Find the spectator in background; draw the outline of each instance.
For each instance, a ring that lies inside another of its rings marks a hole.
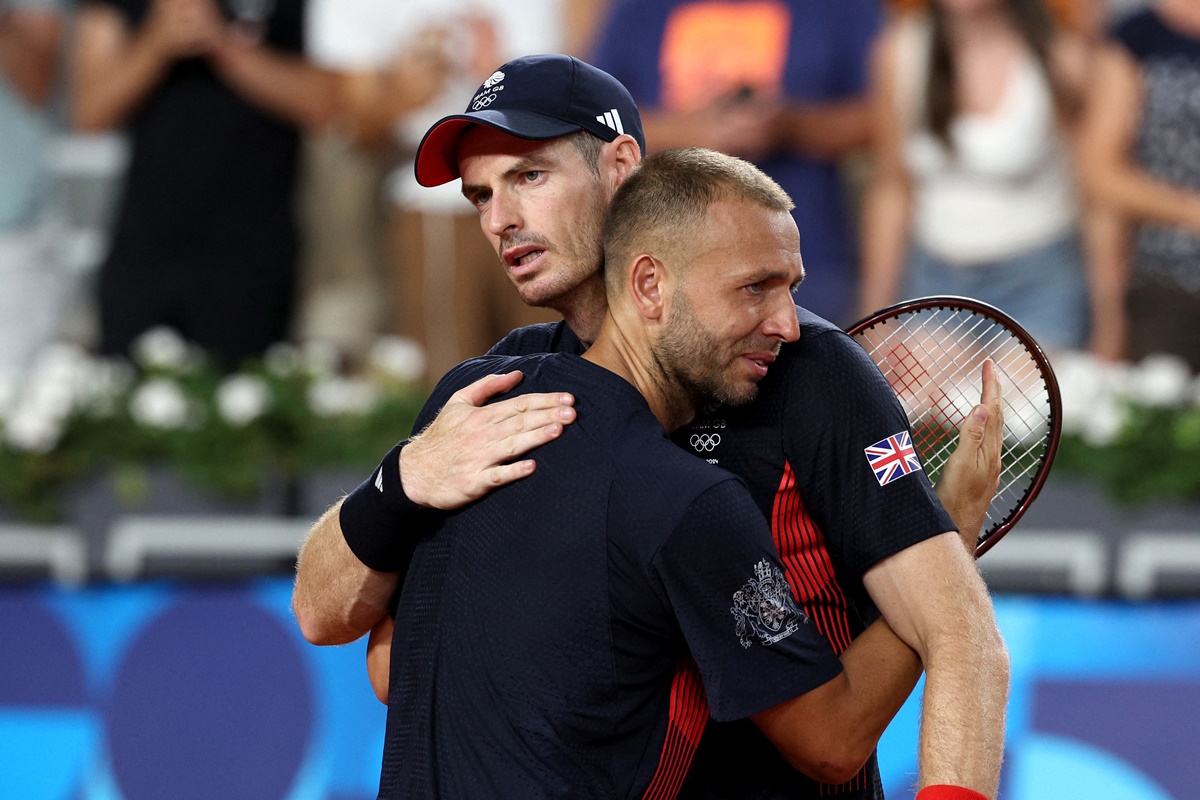
[[[66,297],[66,282],[53,225],[47,219],[46,151],[53,128],[49,106],[56,86],[58,51],[62,28],[60,0],[0,0],[0,385],[18,380],[38,348],[56,335]]]
[[[718,2],[706,0],[617,0],[598,40],[592,61],[627,86],[641,109],[647,141],[657,150],[690,145],[710,148],[752,160],[780,184],[796,201],[794,215],[802,236],[807,276],[796,297],[799,304],[841,325],[851,321],[855,303],[857,260],[846,193],[838,168],[840,158],[865,146],[870,131],[866,94],[868,51],[879,24],[880,12],[875,0]]]
[[[388,223],[392,266],[391,329],[418,341],[426,351],[428,376],[436,377],[466,358],[484,352],[512,328],[554,318],[550,312],[528,307],[513,293],[502,271],[496,269],[498,255],[479,237],[477,216],[453,185],[431,190],[416,185],[411,158],[425,130],[439,117],[462,111],[461,103],[496,64],[521,54],[560,51],[568,38],[579,48],[585,45],[584,31],[602,1],[529,0],[518,9],[504,0],[313,0],[310,52],[314,59],[338,72],[344,124],[361,146],[388,149],[398,165],[387,180],[386,192],[391,209]]]
[[[387,235],[388,205],[384,191],[385,179],[397,159],[393,129],[399,120],[432,101],[449,77],[450,63],[440,42],[445,33],[437,27],[415,32],[406,28],[412,10],[406,5],[376,0],[310,0],[305,48],[313,62],[335,74],[338,110],[331,125],[306,137],[302,153],[301,206],[303,236],[297,338],[328,343],[350,364],[360,363],[383,330],[389,310]]]
[[[102,351],[121,354],[143,330],[168,324],[231,367],[286,336],[292,309],[297,251],[294,199],[300,129],[323,126],[332,114],[333,80],[301,57],[304,22],[304,0],[166,0],[85,0],[78,19],[73,114],[78,127],[92,131],[127,126],[133,150],[109,254],[101,267],[99,294]]]
[[[874,172],[864,200],[863,279],[859,311],[875,310],[905,297],[955,293],[982,299],[1010,313],[1043,344],[1062,349],[1083,346],[1088,324],[1087,278],[1080,235],[1081,215],[1072,166],[1071,135],[1088,66],[1089,50],[1083,37],[1056,30],[1039,0],[934,0],[924,12],[902,15],[891,22],[877,43],[873,71]]]
[[[1130,263],[1109,277],[1117,286],[1128,289],[1127,298],[1118,297],[1102,324],[1112,330],[1112,339],[1128,346],[1115,352],[1139,359],[1153,352],[1171,353],[1186,358],[1193,371],[1200,372],[1200,102],[1200,4],[1194,0],[1162,0],[1152,7],[1133,13],[1114,27],[1112,43],[1101,52],[1093,77],[1082,139],[1084,174],[1090,194],[1139,225],[1130,242]]]

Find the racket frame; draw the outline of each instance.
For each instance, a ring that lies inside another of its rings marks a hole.
[[[976,313],[1009,330],[1030,354],[1046,384],[1050,409],[1049,438],[1042,461],[1032,482],[1012,512],[976,544],[975,557],[982,556],[1012,529],[1041,491],[1056,456],[1061,436],[1062,422],[1061,399],[1058,382],[1048,358],[1039,344],[1016,320],[996,307],[973,298],[950,295],[939,295],[911,299],[894,304],[865,317],[846,329],[847,334],[857,341],[857,335],[877,325],[910,313],[925,310],[966,311]]]

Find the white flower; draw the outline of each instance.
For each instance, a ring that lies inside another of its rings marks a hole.
[[[42,413],[35,405],[25,404],[7,422],[4,432],[6,442],[15,449],[35,453],[46,453],[52,451],[58,443],[63,433],[62,420],[52,414]]]
[[[368,357],[369,364],[382,374],[401,381],[410,382],[419,380],[424,374],[426,366],[425,353],[421,345],[411,338],[394,336],[386,336],[378,339],[371,348]]]
[[[1165,354],[1156,354],[1145,357],[1134,369],[1128,389],[1130,398],[1141,405],[1156,408],[1168,408],[1182,405],[1186,400],[1192,377],[1187,362],[1176,356]]]
[[[182,428],[189,420],[189,405],[179,384],[171,379],[156,378],[147,381],[136,389],[130,401],[130,412],[135,422],[143,426],[171,430]]]
[[[237,427],[242,427],[254,421],[265,413],[272,399],[269,387],[262,378],[252,375],[233,375],[223,380],[216,390],[216,403],[219,414],[228,423]]]
[[[92,361],[83,376],[81,385],[77,389],[76,406],[85,412],[98,417],[111,417],[116,413],[118,401],[132,384],[135,378],[135,373],[132,366],[121,358],[103,358]]]
[[[75,405],[78,390],[84,384],[89,362],[88,356],[78,347],[65,344],[55,344],[43,349],[29,372],[21,404],[33,404],[39,406],[44,413],[63,418],[67,416]]]
[[[1094,447],[1105,447],[1114,443],[1122,429],[1125,421],[1125,412],[1122,406],[1114,399],[1110,397],[1102,401],[1094,403],[1089,410],[1088,414],[1081,421],[1079,432],[1085,442]]]
[[[269,346],[264,355],[264,363],[269,372],[277,376],[286,378],[294,375],[299,370],[301,358],[299,349],[293,344],[286,342],[278,342]]]
[[[310,387],[308,393],[308,403],[314,414],[321,417],[330,417],[350,415],[360,415],[366,413],[378,399],[379,395],[378,387],[364,380],[333,377],[319,380]]]
[[[181,370],[188,367],[192,356],[187,342],[174,330],[168,327],[160,326],[151,329],[138,336],[131,346],[131,351],[136,362],[145,368],[154,368],[170,370]]]
[[[338,371],[340,358],[337,348],[330,342],[319,340],[310,340],[303,344],[300,351],[300,358],[305,372],[318,379],[335,375]]]
[[[1092,405],[1102,398],[1111,395],[1108,374],[1111,366],[1085,353],[1067,351],[1055,355],[1054,368],[1061,394],[1063,427],[1068,432],[1081,432],[1086,426]]]

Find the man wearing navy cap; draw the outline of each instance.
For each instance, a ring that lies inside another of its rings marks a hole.
[[[921,746],[923,784],[956,785],[958,798],[994,795],[1002,746],[1008,663],[985,589],[920,471],[881,486],[870,471],[862,449],[908,425],[888,386],[861,350],[833,326],[800,309],[798,339],[777,353],[726,362],[722,349],[703,347],[704,335],[680,340],[700,372],[738,368],[764,374],[757,399],[738,409],[726,401],[683,428],[676,441],[742,476],[771,530],[791,596],[843,658],[878,606],[892,627],[921,655],[928,672]],[[464,194],[479,210],[483,228],[524,300],[562,312],[565,322],[514,332],[494,352],[580,352],[596,339],[606,312],[599,235],[604,208],[641,159],[643,145],[636,109],[620,85],[599,71],[563,57],[530,57],[503,66],[473,98],[466,112],[443,120],[428,133],[418,155],[417,178],[427,184],[462,177]],[[497,487],[533,474],[535,461],[518,456],[561,436],[575,418],[574,399],[556,392],[524,395],[484,406],[486,398],[512,389],[523,376],[508,373],[479,380],[454,393],[428,429],[390,452],[379,472],[319,521],[302,551],[294,607],[307,639],[326,645],[355,639],[380,618],[411,556],[415,531],[439,510],[459,508]],[[996,478],[999,421],[998,389],[989,378],[984,400],[964,425],[962,446],[939,489],[967,537],[978,528]],[[878,797],[878,777],[873,767],[843,786],[823,786],[783,773],[770,746],[751,727],[736,736],[750,750],[710,752],[719,765],[734,763],[741,787],[768,795]],[[764,288],[753,280],[736,291],[755,298]],[[730,234],[727,255],[736,255],[736,237]],[[583,409],[575,426],[588,424]]]

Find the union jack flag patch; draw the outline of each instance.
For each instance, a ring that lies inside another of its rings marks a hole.
[[[907,431],[903,431],[865,448],[865,453],[870,466],[881,487],[898,478],[913,472],[922,470],[917,454],[912,445],[910,435]]]

